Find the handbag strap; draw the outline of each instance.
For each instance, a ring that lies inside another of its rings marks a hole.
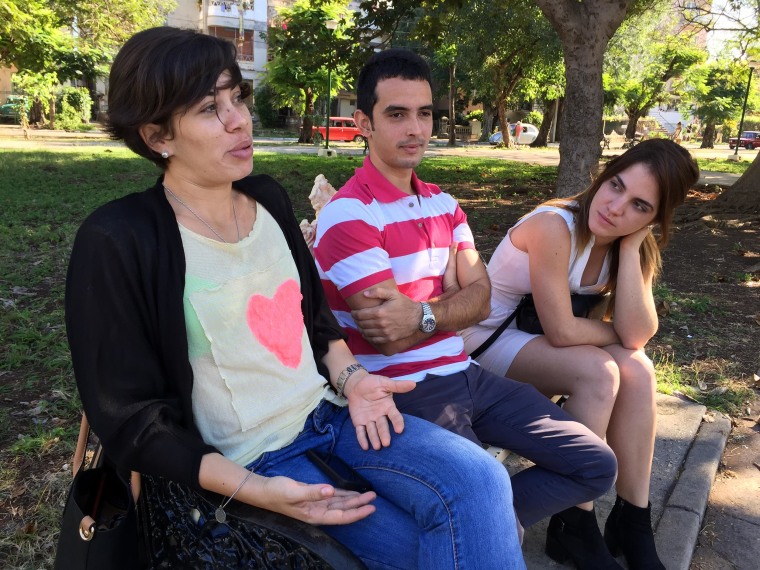
[[[90,434],[90,426],[85,414],[83,412],[80,426],[80,430],[72,463],[73,476],[76,476],[77,473],[84,465],[86,453],[86,449]]]
[[[84,467],[87,444],[89,440],[91,432],[91,428],[88,420],[83,412],[76,448],[72,462],[72,466],[73,476],[76,476],[77,472]],[[134,501],[137,502],[139,498],[141,489],[141,474],[136,471],[131,471],[130,476],[130,485]],[[103,452],[102,445],[98,444],[95,450],[90,466],[100,466],[103,460]]]
[[[471,358],[475,359],[488,349],[500,336],[509,325],[515,318],[518,312],[525,304],[528,298],[526,294],[520,301],[514,310],[505,320],[488,338],[488,339],[470,354]]]

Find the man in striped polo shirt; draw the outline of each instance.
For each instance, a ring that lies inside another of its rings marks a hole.
[[[610,488],[617,472],[615,457],[603,441],[530,386],[489,373],[468,357],[458,331],[487,317],[490,307],[490,281],[474,246],[472,233],[458,202],[435,185],[420,181],[413,170],[421,161],[432,132],[432,97],[429,68],[423,59],[409,51],[394,49],[374,54],[359,73],[356,123],[369,143],[369,154],[347,183],[320,212],[314,251],[328,300],[349,338],[348,343],[357,360],[372,372],[418,382],[414,390],[393,396],[400,411],[430,420],[473,441],[473,453],[482,453],[481,442],[508,448],[537,464],[512,478],[516,512],[526,527],[545,517],[598,496]],[[387,420],[367,425],[355,425],[379,449],[379,442],[391,440]]]

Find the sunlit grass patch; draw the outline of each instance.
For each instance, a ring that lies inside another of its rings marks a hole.
[[[753,392],[737,380],[741,375],[735,363],[727,359],[713,358],[697,359],[681,364],[676,362],[671,352],[656,351],[653,357],[657,380],[657,390],[662,393],[672,395],[681,395],[712,408],[731,414],[736,414],[747,400],[753,398]]]
[[[697,158],[697,162],[700,170],[714,172],[723,172],[728,173],[743,174],[749,167],[751,160],[732,161],[725,159],[717,159]]]

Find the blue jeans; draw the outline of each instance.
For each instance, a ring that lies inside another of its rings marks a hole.
[[[615,481],[617,465],[614,453],[601,439],[540,393],[531,385],[493,374],[474,363],[462,372],[446,376],[429,375],[410,392],[393,395],[399,411],[432,421],[476,443],[483,442],[505,448],[532,461],[535,465],[519,472],[512,479],[515,509],[521,523],[527,527],[546,517],[580,503],[593,500],[611,488]]]
[[[308,418],[303,430],[292,444],[282,449],[264,454],[247,467],[264,476],[286,476],[305,483],[329,483],[328,478],[307,459],[305,452],[309,449],[336,454],[372,483],[378,496],[374,503],[376,510],[372,515],[352,524],[321,527],[329,534],[344,544],[372,569],[521,569],[525,567],[517,535],[510,482],[506,470],[477,445],[423,420],[406,415],[403,434],[393,434],[391,446],[378,451],[360,449],[347,409],[323,401]]]

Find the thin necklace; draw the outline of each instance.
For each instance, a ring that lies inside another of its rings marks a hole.
[[[226,240],[207,222],[187,204],[182,200],[164,184],[163,186],[164,190],[189,211],[201,222],[221,241],[226,244],[230,242]],[[233,217],[234,217],[237,235],[237,240],[240,241],[240,235],[233,195],[232,203]]]

